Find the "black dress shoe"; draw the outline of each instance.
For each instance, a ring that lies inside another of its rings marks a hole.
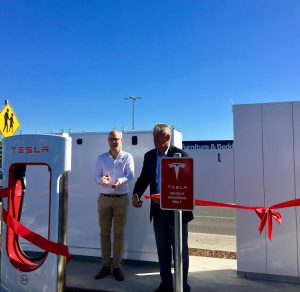
[[[117,268],[113,269],[113,275],[117,281],[123,281],[125,277],[124,276],[120,268]]]
[[[96,274],[94,278],[97,279],[101,279],[110,274],[111,272],[110,267],[103,266],[101,270]]]

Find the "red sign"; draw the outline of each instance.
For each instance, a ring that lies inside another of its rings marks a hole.
[[[188,157],[182,158],[177,158],[164,157],[161,161],[161,180],[160,205],[162,209],[179,210],[194,210],[193,180],[193,159]]]

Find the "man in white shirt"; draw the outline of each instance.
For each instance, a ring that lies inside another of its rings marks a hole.
[[[121,270],[121,264],[124,240],[124,234],[126,222],[128,206],[129,202],[128,197],[129,188],[128,184],[134,177],[134,162],[131,154],[121,150],[122,144],[122,134],[115,130],[109,133],[108,137],[109,151],[99,155],[96,162],[95,179],[100,188],[100,194],[98,200],[98,209],[99,219],[102,256],[102,269],[95,275],[95,279],[99,279],[103,278],[111,273],[111,266],[112,264],[112,273],[116,280],[120,281],[124,281],[124,276]],[[113,251],[113,260],[111,264],[111,234],[112,221],[114,230]]]

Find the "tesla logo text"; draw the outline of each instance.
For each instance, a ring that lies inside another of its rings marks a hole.
[[[175,170],[176,180],[178,180],[179,172],[180,168],[184,168],[185,166],[185,164],[183,163],[173,163],[169,164],[169,166],[170,168],[174,168]]]
[[[20,279],[21,284],[26,285],[28,284],[29,280],[27,276],[28,275],[22,275],[21,274]]]
[[[12,153],[25,154],[33,154],[44,153],[48,153],[49,151],[49,147],[47,146],[38,147],[36,146],[21,146],[15,147],[16,146],[12,147],[11,148]]]

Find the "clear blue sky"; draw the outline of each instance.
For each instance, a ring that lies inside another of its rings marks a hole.
[[[144,97],[135,106],[135,130],[151,130],[155,122],[168,122],[183,131],[183,140],[233,139],[233,130],[230,97],[235,104],[300,100],[300,0],[100,0],[0,0],[0,103],[8,99],[21,123],[22,133],[41,133],[71,129],[75,132],[84,131],[107,131],[113,128],[132,130],[131,103],[123,99],[130,95]]]

